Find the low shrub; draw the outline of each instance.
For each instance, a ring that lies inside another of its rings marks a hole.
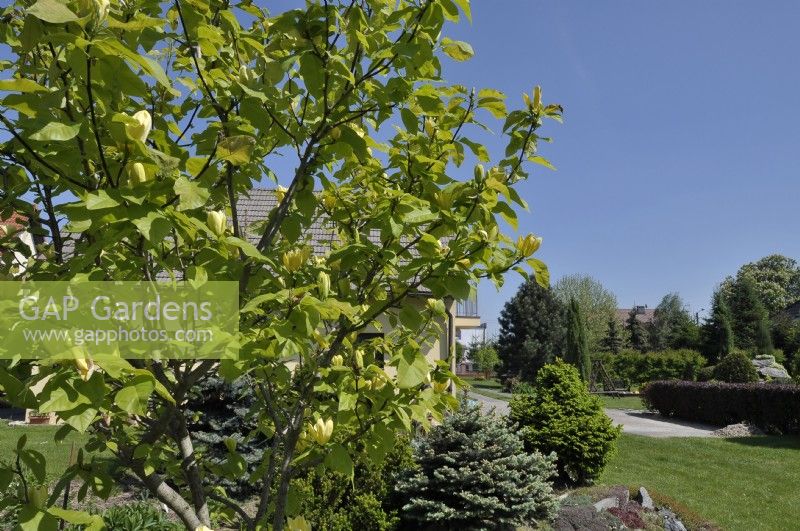
[[[410,441],[406,436],[398,436],[392,449],[379,464],[360,454],[355,455],[353,478],[328,470],[320,471],[312,470],[302,477],[292,481],[291,488],[298,505],[292,508],[293,513],[302,514],[313,528],[334,531],[348,531],[352,529],[368,529],[378,531],[391,531],[399,525],[398,509],[401,504],[391,499],[395,482],[403,471],[415,468]]]
[[[702,382],[659,381],[649,383],[642,391],[643,400],[649,408],[659,411],[662,415],[671,416],[685,420],[702,422],[719,425],[725,425],[746,421],[768,432],[800,434],[800,386],[792,384],[778,384]]]
[[[741,352],[733,352],[722,359],[715,367],[713,375],[714,379],[729,383],[747,383],[759,381],[759,374],[749,358]]]
[[[528,450],[546,453],[555,452],[558,457],[557,463],[560,479],[577,483],[586,483],[597,477],[605,465],[616,440],[621,432],[604,413],[600,400],[589,393],[577,370],[572,366],[559,360],[554,364],[546,365],[538,372],[532,393],[515,395],[510,403],[510,418],[519,425]]]
[[[697,381],[704,382],[710,381],[714,379],[714,371],[717,366],[708,366],[700,369],[697,374]]]
[[[114,506],[106,510],[102,515],[105,526],[110,531],[180,531],[184,527],[176,522],[171,521],[167,516],[152,503],[147,501],[140,501],[122,505]]]
[[[533,525],[550,521],[556,514],[558,504],[549,481],[555,472],[555,455],[545,456],[540,453],[526,453],[521,437],[512,429],[505,417],[482,414],[478,405],[469,406],[463,401],[462,408],[415,442],[414,456],[419,468],[407,472],[397,484],[396,494],[406,500],[400,515],[407,529],[458,529],[467,530],[490,529],[513,529],[518,526]]]
[[[594,354],[594,358],[602,360],[605,369],[610,372],[611,377],[627,384],[637,386],[649,381],[674,379],[687,380],[693,380],[697,379],[700,369],[706,365],[706,360],[699,352],[688,349],[682,349],[657,352],[642,352],[631,350],[623,350],[619,354],[605,353]]]

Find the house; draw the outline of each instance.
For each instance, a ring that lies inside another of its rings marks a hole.
[[[456,371],[455,348],[456,339],[462,330],[480,328],[481,322],[478,313],[476,297],[460,302],[449,296],[445,301],[446,317],[441,324],[441,332],[437,338],[424,346],[426,359],[431,363],[440,360],[449,360],[452,372]],[[240,233],[251,243],[256,244],[260,236],[258,229],[259,224],[267,219],[268,213],[278,206],[278,200],[274,190],[262,189],[254,189],[238,198],[237,208]],[[319,219],[309,228],[304,236],[307,244],[311,246],[315,255],[322,256],[328,252],[337,238],[336,231],[323,219]],[[378,318],[381,325],[380,329],[373,327],[365,329],[359,338],[367,339],[384,334],[392,328],[388,314]],[[428,296],[424,291],[419,291],[406,300],[406,304],[416,307],[421,311],[425,306]],[[64,233],[64,253],[68,256],[74,252],[75,246],[74,235]],[[377,232],[369,236],[372,241],[379,242],[379,236]],[[28,412],[26,420],[38,420],[36,416]],[[15,231],[23,227],[19,223],[14,223]],[[399,313],[400,307],[391,311]],[[53,420],[49,418],[42,421]]]
[[[478,313],[477,297],[457,302],[453,297],[445,300],[447,321],[440,323],[442,332],[437,340],[426,346],[426,357],[431,364],[437,360],[450,360],[451,370],[456,372],[455,343],[463,330],[481,328],[481,320]],[[265,221],[269,212],[278,206],[278,200],[274,190],[257,188],[249,191],[247,195],[240,196],[237,202],[240,233],[246,237],[251,243],[256,244],[260,236],[255,228],[261,222]],[[321,218],[309,228],[305,235],[307,242],[313,249],[315,255],[322,256],[330,250],[337,237],[336,231]],[[382,331],[371,328],[365,330],[362,335],[367,339],[391,330],[389,320],[386,316],[378,319],[382,326]],[[425,291],[420,291],[407,300],[408,304],[423,308],[427,298]],[[368,238],[375,243],[380,242],[380,236],[376,230]]]
[[[655,309],[648,308],[646,305],[634,305],[633,308],[619,308],[615,310],[617,322],[618,320],[623,326],[628,319],[632,310],[635,311],[636,319],[643,324],[647,324],[653,321],[655,314]]]

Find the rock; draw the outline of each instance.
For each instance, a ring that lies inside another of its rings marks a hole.
[[[619,499],[616,497],[607,497],[595,503],[594,506],[597,512],[602,512],[600,511],[606,510],[610,508],[615,508],[619,507]]]
[[[607,494],[608,498],[612,496],[617,498],[619,502],[619,507],[622,507],[628,503],[630,498],[630,494],[629,489],[625,486],[614,486],[609,489]]]
[[[761,355],[752,360],[753,365],[758,368],[774,366],[776,363],[774,356],[764,355]]]
[[[643,509],[650,510],[655,510],[654,502],[648,492],[644,487],[640,487],[638,493],[637,500],[641,505]]]
[[[746,422],[740,422],[742,423],[732,424],[720,429],[714,431],[711,435],[718,437],[732,438],[739,437],[747,437],[755,435],[763,435],[764,433],[757,427]]]
[[[791,378],[786,369],[781,366],[776,367],[774,366],[767,367],[763,367],[758,369],[759,374],[763,377],[768,377],[772,379],[783,380],[790,380]]]
[[[662,509],[658,512],[664,519],[665,531],[687,531],[685,526],[683,524],[677,517],[674,513],[666,509]]]

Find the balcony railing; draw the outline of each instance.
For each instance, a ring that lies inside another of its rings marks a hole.
[[[461,317],[479,317],[478,310],[477,297],[472,297],[465,300],[458,300],[456,307],[456,316]]]

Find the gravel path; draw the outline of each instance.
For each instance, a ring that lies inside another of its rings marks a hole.
[[[654,437],[711,437],[718,427],[669,419],[656,414],[641,411],[612,409],[605,409],[605,413],[610,417],[615,424],[622,424],[624,433]],[[481,395],[476,393],[470,393],[470,398],[480,402],[483,411],[487,413],[493,409],[497,414],[506,415],[509,410],[507,401]]]

